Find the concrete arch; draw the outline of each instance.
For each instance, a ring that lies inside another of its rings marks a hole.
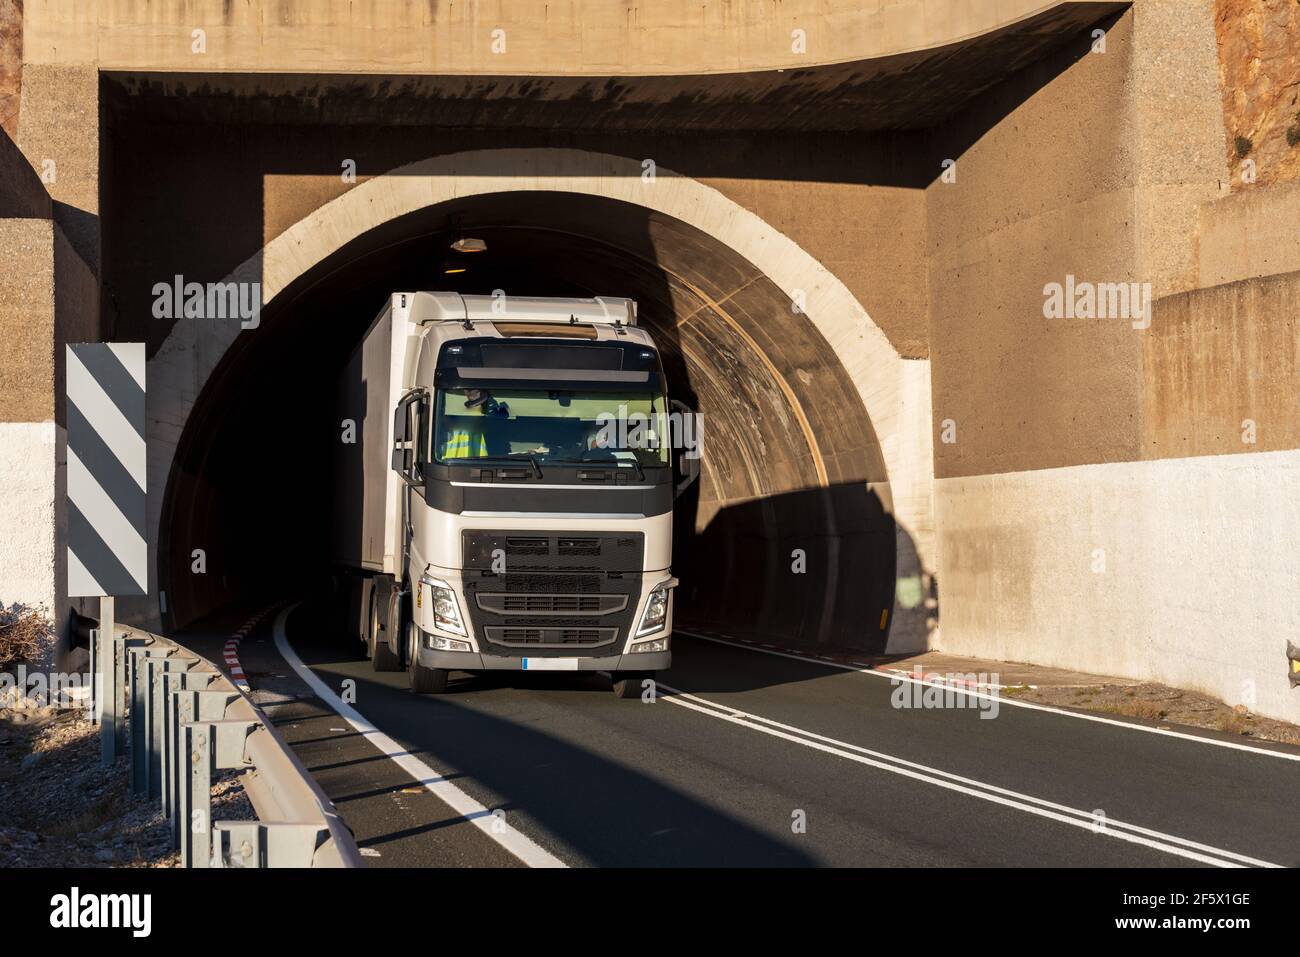
[[[450,154],[404,166],[362,184],[304,217],[234,271],[225,281],[260,282],[263,302],[270,308],[289,287],[357,238],[401,218],[444,203],[496,194],[550,192],[602,198],[640,207],[702,232],[751,264],[793,301],[803,301],[805,316],[823,337],[853,385],[878,439],[887,478],[881,496],[891,503],[898,531],[897,575],[904,580],[934,567],[928,556],[931,541],[930,490],[932,480],[928,362],[902,359],[863,307],[834,275],[787,237],[721,193],[689,177],[658,167],[651,176],[641,163],[624,157],[566,149],[503,149]],[[236,322],[181,319],[150,363],[150,543],[158,543],[165,494],[179,441],[200,395],[241,332]],[[896,619],[890,649],[913,648],[924,642],[924,610],[913,606],[911,620]],[[159,607],[152,602],[141,610],[144,618],[155,616]]]

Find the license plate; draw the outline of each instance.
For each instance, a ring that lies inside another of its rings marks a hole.
[[[522,661],[522,670],[578,671],[578,658],[530,658],[524,657]]]

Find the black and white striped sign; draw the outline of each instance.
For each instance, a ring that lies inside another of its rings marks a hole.
[[[67,430],[68,595],[73,597],[142,595],[147,593],[145,387],[145,347],[143,343],[91,343],[66,346]]]

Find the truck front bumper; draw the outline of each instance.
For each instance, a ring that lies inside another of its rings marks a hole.
[[[600,657],[580,657],[560,659],[523,656],[499,656],[468,652],[439,651],[422,647],[417,654],[422,667],[464,671],[516,671],[535,670],[592,672],[597,671],[617,672],[622,671],[659,671],[668,669],[671,664],[671,651],[615,655]],[[558,669],[552,665],[563,660],[567,666]]]

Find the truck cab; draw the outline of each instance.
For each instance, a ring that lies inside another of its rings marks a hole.
[[[402,387],[386,389],[391,409],[387,581],[372,587],[372,599],[385,605],[369,644],[376,669],[406,667],[417,692],[443,692],[451,671],[598,671],[610,673],[620,697],[639,697],[653,673],[670,666],[674,578],[671,572],[673,500],[680,486],[670,439],[673,422],[660,355],[649,333],[636,325],[636,306],[630,299],[533,299],[422,293],[397,293],[376,323],[390,323],[391,374]]]

